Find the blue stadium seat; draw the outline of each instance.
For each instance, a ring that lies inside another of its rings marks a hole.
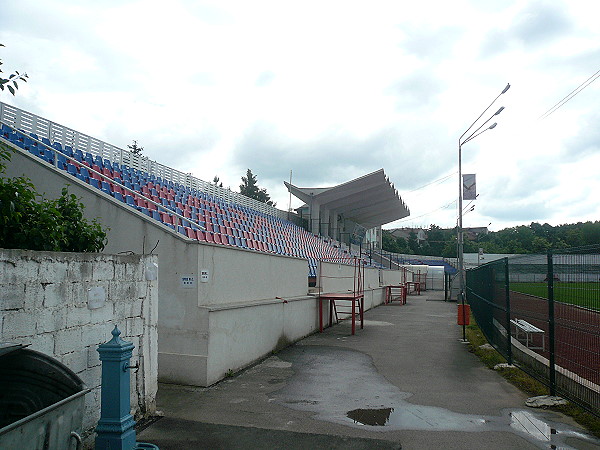
[[[72,175],[75,176],[78,174],[77,168],[72,164],[68,163],[67,166],[67,172]]]
[[[66,170],[67,168],[67,161],[65,156],[59,153],[57,153],[57,167],[61,170]]]
[[[80,166],[79,175],[81,175],[82,176],[84,181],[88,182],[88,181],[90,177],[89,170],[88,172],[87,168],[82,166],[81,168]]]
[[[110,195],[112,195],[112,191],[109,184],[105,181],[102,181],[101,184],[102,191]]]
[[[131,206],[136,207],[135,202],[132,196],[130,195],[126,195],[125,200],[126,198],[126,203]]]

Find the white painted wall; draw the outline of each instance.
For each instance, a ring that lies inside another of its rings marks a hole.
[[[100,415],[101,364],[97,350],[98,346],[112,338],[111,332],[116,324],[122,332],[121,337],[135,344],[131,363],[140,365],[139,371],[131,376],[131,399],[132,413],[139,416],[154,413],[157,388],[157,360],[158,280],[147,279],[146,272],[156,273],[156,256],[45,252],[0,249],[0,308],[2,315],[0,319],[0,341],[30,344],[30,348],[57,359],[78,375],[91,390],[85,397],[84,431],[95,427]]]
[[[307,260],[192,241],[120,202],[17,148],[7,171],[10,176],[25,175],[32,179],[39,192],[45,192],[49,198],[56,198],[65,184],[70,184],[70,191],[79,197],[86,206],[85,215],[89,218],[98,217],[102,226],[109,227],[107,253],[132,252],[138,254],[151,253],[158,256],[161,270],[158,297],[158,376],[161,381],[183,384],[205,386],[214,383],[230,370],[239,370],[274,350],[283,339],[295,341],[317,330],[317,301],[308,295]],[[368,308],[383,303],[378,269],[365,269],[365,303]],[[327,286],[342,292],[353,289],[353,267],[346,266],[340,270],[348,276],[344,281],[336,280]],[[199,274],[204,270],[208,272],[208,282],[202,283]],[[329,270],[338,271],[338,264],[329,264]],[[182,278],[193,281],[184,285]]]

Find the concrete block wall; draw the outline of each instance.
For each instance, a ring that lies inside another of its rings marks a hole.
[[[30,344],[30,348],[57,359],[78,375],[91,390],[85,398],[84,430],[88,431],[95,426],[100,416],[101,363],[96,348],[111,338],[111,332],[116,324],[122,332],[121,338],[133,342],[136,347],[133,352],[132,365],[139,363],[141,369],[136,373],[132,372],[131,391],[132,414],[143,415],[154,412],[157,387],[157,336],[158,302],[157,257],[150,255],[113,255],[78,253],[41,252],[0,249],[0,341]]]

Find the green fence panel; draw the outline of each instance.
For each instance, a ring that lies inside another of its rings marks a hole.
[[[476,320],[489,342],[504,356],[520,368],[550,387],[552,391],[579,404],[600,417],[600,245],[576,248],[554,250],[547,255],[522,255],[489,263],[467,271],[467,298]]]

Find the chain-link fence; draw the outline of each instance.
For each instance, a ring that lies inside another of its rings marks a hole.
[[[577,248],[563,249],[543,255],[526,255],[495,261],[467,271],[467,300],[479,325],[490,343],[511,362],[550,387],[550,392],[568,398],[600,416],[600,245]]]

